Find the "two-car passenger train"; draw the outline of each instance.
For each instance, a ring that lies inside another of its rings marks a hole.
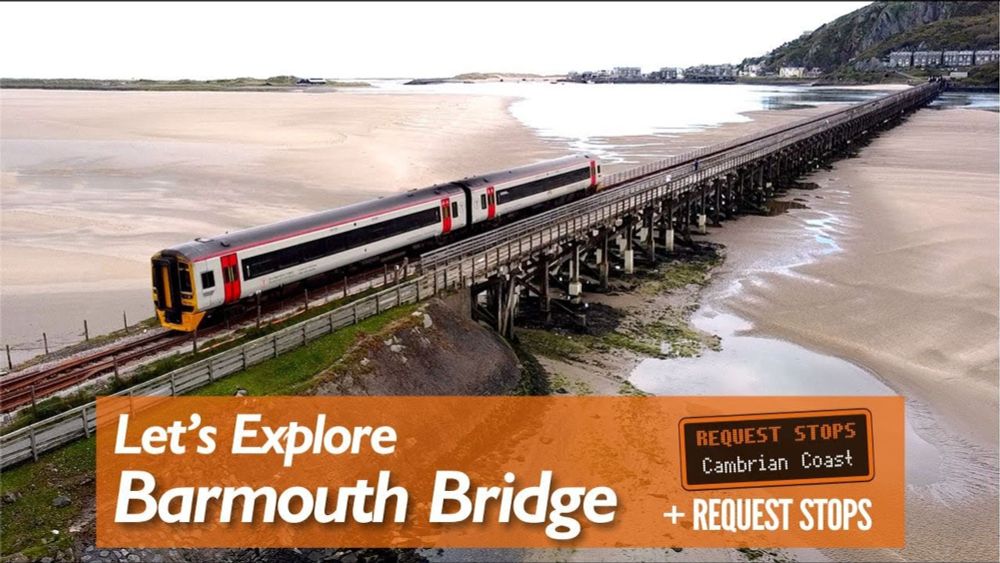
[[[160,323],[166,328],[193,332],[208,313],[257,294],[416,245],[492,227],[503,216],[600,189],[601,165],[593,156],[577,155],[410,191],[289,220],[208,238],[201,238],[160,251],[152,257],[153,300]]]

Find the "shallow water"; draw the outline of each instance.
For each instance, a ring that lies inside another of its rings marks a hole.
[[[943,93],[928,106],[932,108],[943,109],[951,108],[974,109],[993,111],[1000,111],[1000,94],[996,93],[975,92],[948,91]]]
[[[751,323],[739,317],[704,306],[693,315],[692,324],[700,330],[720,336],[722,340],[722,351],[706,351],[700,358],[646,359],[637,366],[630,376],[630,382],[641,390],[659,395],[685,396],[689,395],[808,396],[876,396],[896,394],[872,373],[845,360],[815,352],[789,342],[746,334],[754,327]],[[941,456],[937,449],[919,436],[908,418],[906,425],[906,468],[908,485],[928,485],[940,480]]]
[[[871,99],[886,92],[867,90],[849,90],[800,86],[772,86],[735,84],[593,84],[530,82],[450,83],[406,86],[401,80],[373,81],[375,88],[371,93],[394,92],[503,96],[517,98],[510,108],[512,115],[544,137],[565,139],[574,150],[592,152],[613,160],[624,147],[607,137],[667,136],[714,127],[724,124],[750,121],[743,113],[762,110],[775,110],[838,103],[851,103]]]

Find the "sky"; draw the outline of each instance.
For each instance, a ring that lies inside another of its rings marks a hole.
[[[665,66],[687,66],[704,63],[735,63],[749,56],[761,55],[787,41],[869,3],[863,2],[496,3],[199,3],[173,3],[0,3],[0,76],[24,78],[149,78],[153,79],[263,77],[286,74],[332,78],[373,77],[443,77],[465,72],[525,72],[542,74],[637,65],[647,72]]]

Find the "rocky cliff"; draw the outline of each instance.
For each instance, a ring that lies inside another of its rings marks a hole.
[[[773,50],[765,56],[745,61],[760,63],[771,69],[788,66],[818,67],[826,73],[849,64],[864,63],[872,58],[884,57],[891,50],[908,48],[915,49],[969,49],[996,48],[998,41],[998,14],[1000,3],[993,1],[960,2],[938,1],[925,1],[893,2],[879,1],[845,15]]]

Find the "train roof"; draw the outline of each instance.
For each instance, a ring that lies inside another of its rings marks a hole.
[[[589,159],[587,155],[576,155],[541,162],[521,167],[465,178],[459,181],[431,186],[360,202],[325,211],[261,226],[253,227],[211,237],[203,237],[168,248],[164,252],[180,255],[189,260],[195,261],[225,254],[281,239],[322,229],[336,224],[427,202],[441,196],[463,193],[461,186],[473,187],[485,183],[496,184],[534,175]]]
[[[428,202],[438,197],[461,193],[461,188],[452,184],[442,184],[364,201],[304,216],[209,237],[201,237],[167,249],[188,259],[194,261],[233,252],[269,242],[322,229],[337,224]]]
[[[550,170],[566,167],[573,164],[579,164],[581,167],[588,164],[594,157],[584,154],[575,155],[548,160],[520,167],[464,178],[456,183],[463,184],[470,187],[499,184],[543,173]]]

